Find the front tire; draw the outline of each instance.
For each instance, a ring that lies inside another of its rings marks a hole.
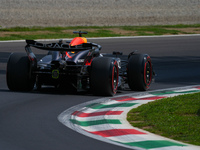
[[[32,73],[32,69],[31,62],[26,54],[22,53],[12,53],[9,58],[7,64],[7,71],[6,75],[7,85],[10,90],[15,91],[30,91],[33,89],[35,82],[35,77]]]
[[[91,65],[90,80],[90,86],[92,91],[94,95],[98,95],[111,96],[115,95],[117,91],[118,83],[118,78],[119,76],[118,65],[115,59],[104,57],[98,57],[93,60]]]
[[[128,61],[127,70],[128,80],[128,84],[131,90],[142,91],[148,90],[152,81],[152,65],[150,56],[147,54],[134,54],[132,55],[131,55]]]

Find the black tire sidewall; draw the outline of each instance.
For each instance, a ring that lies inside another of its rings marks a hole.
[[[131,89],[131,90],[142,91],[148,90],[150,86],[151,81],[151,79],[149,83],[146,83],[145,80],[145,69],[146,65],[145,64],[149,63],[150,65],[151,70],[150,75],[151,76],[150,78],[152,79],[152,68],[151,59],[149,55],[147,54],[133,54],[129,59],[127,66],[128,84]]]
[[[98,57],[93,60],[91,65],[90,80],[90,86],[93,93],[93,94],[97,95],[112,96],[117,93],[117,87],[113,87],[113,68],[116,67],[117,69],[117,84],[118,82],[118,66],[115,60],[111,58],[103,57]]]
[[[35,77],[32,73],[32,70],[31,63],[28,57],[25,53],[12,53],[9,57],[7,65],[7,71],[6,75],[7,85],[10,90],[17,91],[29,91],[33,89],[35,82]]]

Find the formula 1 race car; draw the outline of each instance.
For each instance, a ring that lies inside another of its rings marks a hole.
[[[26,40],[27,45],[25,47],[26,53],[12,53],[9,57],[7,65],[7,84],[9,89],[15,91],[32,91],[35,84],[37,90],[41,89],[43,85],[49,85],[68,90],[72,88],[76,89],[76,91],[88,90],[97,95],[106,95],[111,96],[115,95],[118,89],[124,90],[124,84],[127,82],[131,90],[143,91],[149,89],[153,76],[153,69],[151,59],[148,54],[137,54],[133,52],[129,54],[127,60],[122,60],[119,56],[123,53],[114,51],[112,55],[100,53],[101,46],[97,44],[88,42],[86,38],[82,37],[82,34],[87,34],[87,32],[75,31],[74,33],[80,35],[71,41],[64,42],[60,39],[58,43],[43,44],[33,40]],[[32,53],[31,47],[49,51],[47,55],[37,62],[36,56]]]

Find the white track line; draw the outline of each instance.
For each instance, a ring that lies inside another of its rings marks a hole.
[[[120,39],[135,38],[155,38],[170,37],[189,37],[196,36],[200,36],[200,34],[184,34],[182,35],[167,35],[151,36],[130,36],[114,37],[106,37],[90,38],[86,38],[90,40],[90,39],[94,40],[109,39]],[[8,41],[0,41],[0,43],[4,43],[17,42],[25,42],[25,40],[10,40]],[[38,39],[35,41],[56,41],[61,39],[61,38],[59,39]],[[68,38],[66,39],[62,39],[65,40],[70,40],[73,38]]]

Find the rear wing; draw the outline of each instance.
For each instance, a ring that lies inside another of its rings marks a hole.
[[[99,50],[101,50],[101,46],[97,44],[93,43],[85,43],[78,45],[74,46],[70,46],[70,45],[66,43],[66,44],[61,42],[55,43],[46,44],[40,43],[36,41],[32,40],[26,40],[27,45],[25,46],[28,47],[33,47],[44,50],[53,51],[81,51],[93,49],[93,47],[95,47]]]
[[[66,43],[62,43],[62,41],[60,41],[57,43],[44,44],[33,40],[26,40],[27,45],[25,46],[25,50],[31,62],[33,62],[35,66],[36,58],[36,57],[34,53],[32,52],[31,47],[33,47],[44,50],[53,51],[60,51],[62,55],[63,54],[68,51],[77,51],[75,52],[89,50],[88,56],[92,56],[95,53],[100,51],[101,50],[101,46],[97,44],[93,43],[85,43],[78,45],[74,46],[70,46],[70,45]]]

